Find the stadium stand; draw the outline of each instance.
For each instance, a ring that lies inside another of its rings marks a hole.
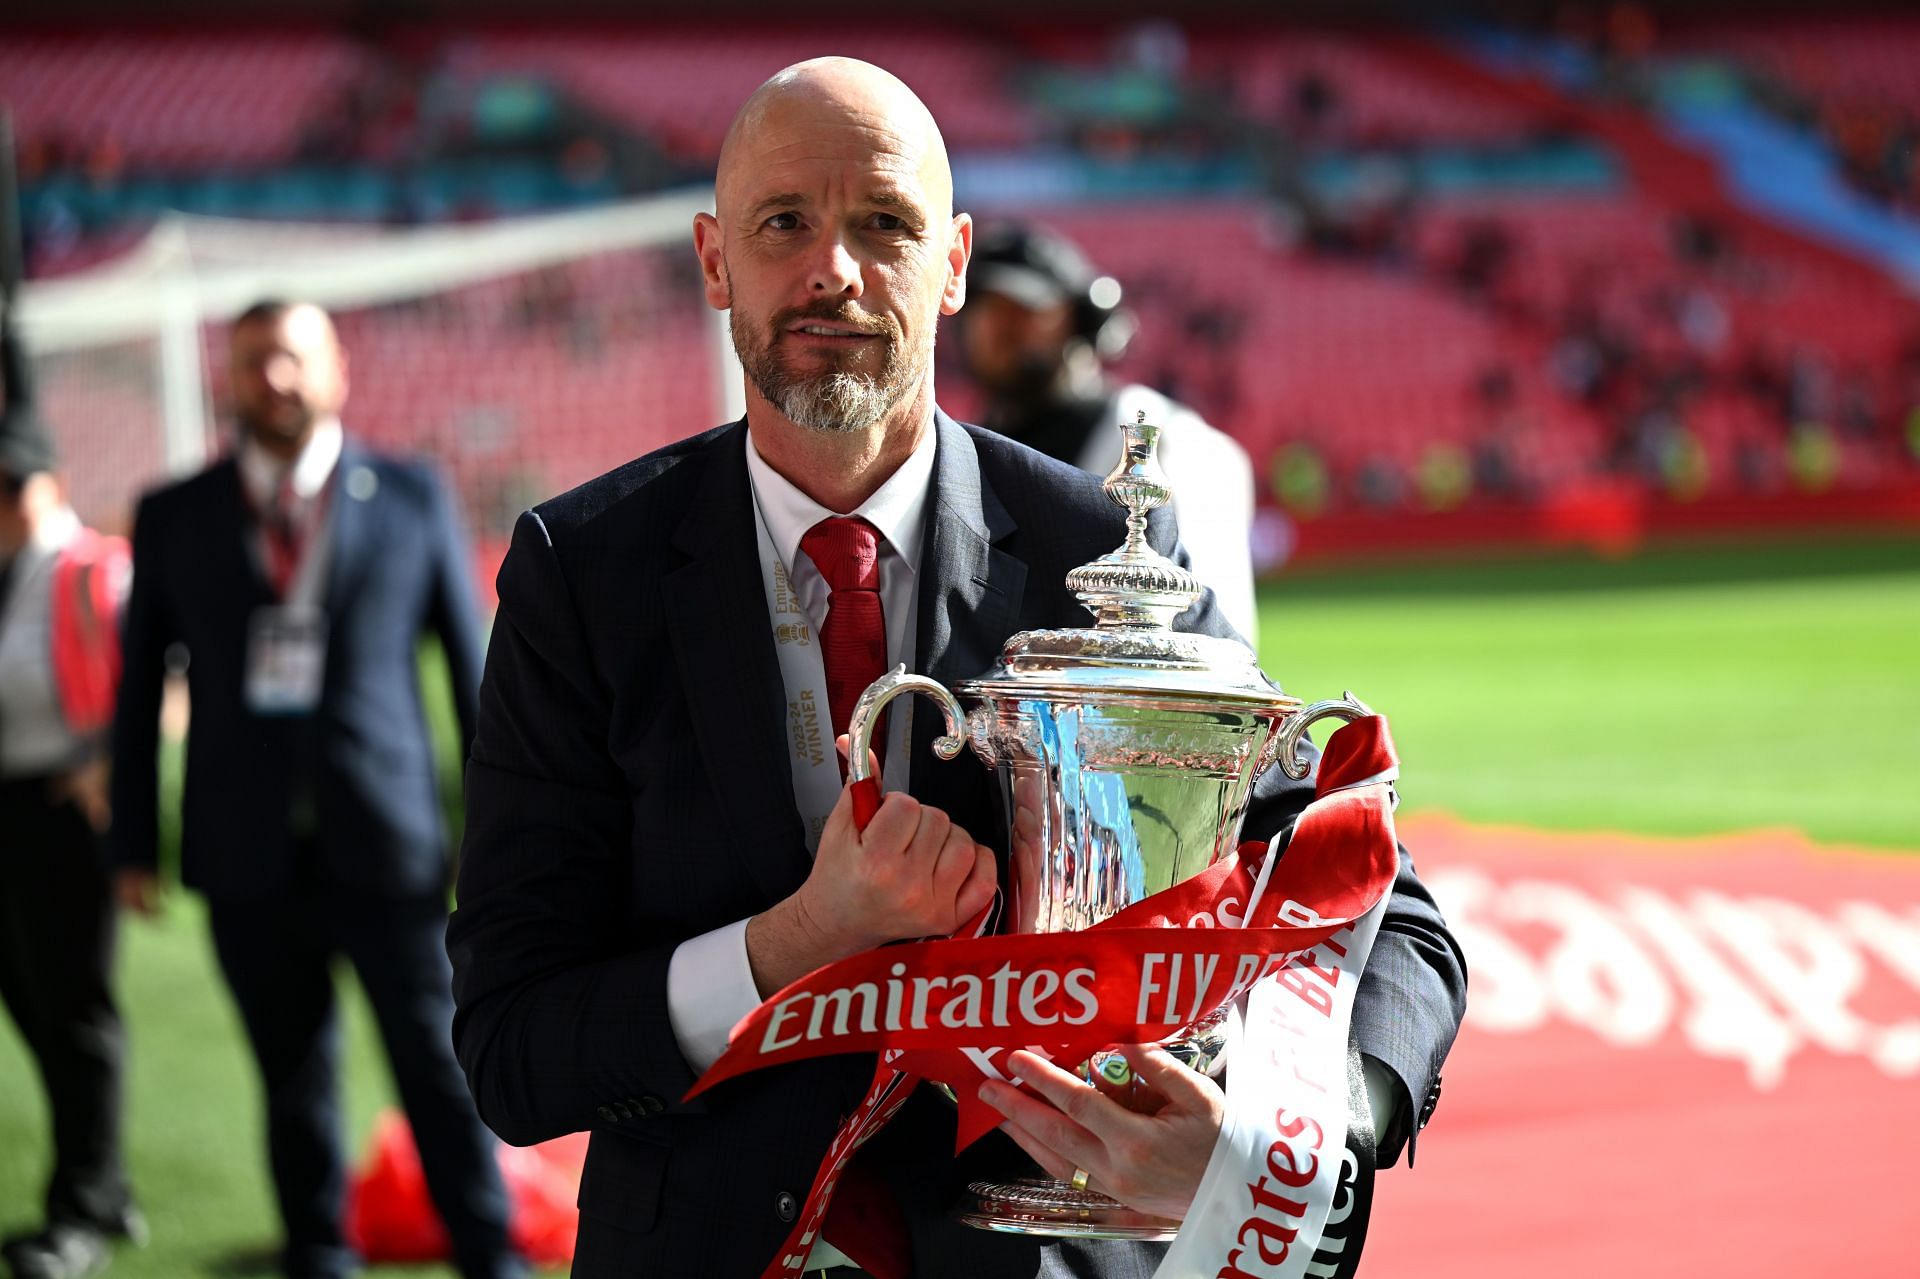
[[[21,142],[22,167],[29,176],[67,154],[103,180],[122,167],[219,169],[284,163],[294,155],[302,126],[354,73],[360,54],[346,38],[309,33],[228,34],[206,31],[166,35],[73,37],[10,35],[0,43],[0,86]]]
[[[831,51],[885,65],[913,86],[938,118],[951,148],[1012,148],[1030,144],[1036,138],[1036,122],[1007,88],[1011,62],[1006,49],[972,30],[874,33],[801,31],[773,34],[674,29],[662,33],[641,31],[482,33],[459,43],[459,61],[476,75],[535,74],[559,83],[629,125],[659,138],[672,154],[710,164],[739,103],[765,78],[790,63]]]
[[[1914,70],[1920,63],[1920,30],[1909,17],[1882,15],[1763,16],[1736,21],[1694,21],[1681,24],[1663,45],[1666,49],[1735,59],[1789,83],[1823,103],[1920,116],[1920,81]]]
[[[1144,324],[1121,372],[1184,397],[1240,438],[1273,475],[1306,457],[1325,480],[1305,505],[1282,483],[1275,494],[1301,511],[1389,511],[1538,503],[1601,483],[1677,500],[1912,484],[1920,406],[1920,305],[1886,271],[1742,206],[1703,156],[1614,84],[1558,85],[1464,43],[1367,30],[1118,28],[1103,40],[1055,29],[756,32],[629,26],[479,29],[413,37],[405,53],[322,33],[79,41],[35,36],[0,48],[0,92],[16,100],[31,207],[37,178],[168,170],[191,196],[194,176],[251,167],[306,181],[268,204],[295,214],[320,162],[404,153],[414,198],[500,121],[558,117],[595,148],[634,138],[669,162],[628,168],[614,185],[531,183],[516,204],[496,174],[484,197],[419,198],[408,216],[465,217],[572,193],[580,199],[710,165],[735,103],[773,68],[830,47],[891,66],[925,96],[958,156],[1027,156],[1097,174],[1144,156],[1182,156],[1143,197],[1036,208],[1005,187],[962,194],[984,213],[1034,214],[1076,239],[1125,284]],[[528,494],[560,488],[718,413],[706,349],[713,331],[687,281],[649,251],[565,267],[344,317],[359,362],[355,410],[374,437],[436,450],[460,478],[478,525],[490,536]],[[1729,20],[1631,32],[1628,81],[1710,50],[1834,109],[1912,119],[1920,25],[1901,18]],[[371,120],[402,135],[342,140],[320,128],[342,103],[403,102]],[[1606,161],[1571,184],[1551,161],[1569,134],[1584,136]],[[42,251],[41,269],[97,258],[111,225]],[[1503,163],[1434,182],[1424,157],[1503,157]],[[950,371],[941,398],[964,414],[973,398]],[[359,202],[379,218],[391,192]],[[100,412],[77,390],[72,413]],[[566,144],[554,164],[580,166]]]
[[[1334,35],[1307,31],[1249,41],[1242,35],[1214,32],[1191,41],[1191,73],[1198,82],[1227,85],[1232,101],[1248,119],[1305,132],[1308,140],[1321,145],[1361,147],[1440,143],[1453,145],[1505,143],[1525,136],[1543,124],[1536,114],[1421,74],[1411,74],[1395,55],[1396,42],[1381,36]]]

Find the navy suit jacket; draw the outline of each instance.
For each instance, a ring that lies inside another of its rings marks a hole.
[[[668,962],[683,939],[762,911],[799,888],[810,868],[784,744],[787,713],[756,548],[743,423],[733,423],[655,452],[523,515],[499,577],[499,602],[467,784],[467,832],[449,944],[455,972],[455,1044],[482,1116],[507,1141],[524,1144],[590,1128],[575,1275],[756,1275],[774,1254],[838,1124],[871,1077],[871,1056],[798,1063],[739,1078],[690,1103],[680,1099],[696,1078],[676,1045],[666,997]],[[999,436],[937,416],[938,444],[921,565],[916,667],[947,684],[985,672],[1016,630],[1091,624],[1064,586],[1066,572],[1120,544],[1125,520],[1095,479]],[[1150,1275],[1157,1246],[1095,1241],[1052,1243],[959,1227],[945,1213],[972,1178],[1012,1170],[1024,1157],[997,1133],[954,1160],[952,1106],[924,1088],[867,1151],[905,1206],[918,1276]],[[1464,968],[1432,901],[1406,865],[1359,999],[1360,1046],[1400,1072],[1414,1097],[1423,1096],[1451,1041],[1464,999]],[[943,764],[929,750],[939,716],[914,715],[910,789],[990,845],[1004,842],[991,773],[969,754]],[[1271,768],[1258,785],[1248,836],[1279,830],[1312,795]],[[1228,634],[1208,595],[1180,623]],[[1149,526],[1160,550],[1179,553],[1170,516],[1160,511]]]
[[[134,581],[125,614],[124,671],[116,715],[113,784],[115,861],[150,868],[156,860],[158,713],[168,652],[177,645],[185,651],[191,706],[182,812],[182,879],[213,898],[240,901],[289,893],[305,871],[331,884],[391,898],[445,890],[449,874],[447,842],[418,674],[417,651],[421,636],[436,633],[445,649],[463,733],[470,741],[483,651],[464,539],[446,490],[425,464],[377,455],[347,440],[332,479],[327,512],[332,543],[322,603],[330,619],[323,692],[317,714],[296,717],[257,715],[245,701],[246,655],[251,614],[277,601],[248,543],[256,535],[233,458],[143,497],[133,532]],[[315,866],[296,867],[296,796],[309,800]]]

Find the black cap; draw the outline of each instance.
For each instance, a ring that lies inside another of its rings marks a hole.
[[[0,316],[0,375],[5,381],[5,402],[0,414],[0,473],[17,480],[55,468],[56,455],[50,431],[36,411],[27,355],[12,326],[10,317]]]
[[[971,290],[1001,294],[1024,306],[1037,309],[1069,302],[1092,302],[1107,309],[1119,302],[1119,286],[1108,277],[1102,276],[1074,244],[1059,235],[1034,225],[1003,224],[983,229],[976,238],[967,273]]]

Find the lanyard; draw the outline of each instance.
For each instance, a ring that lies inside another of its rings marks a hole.
[[[784,726],[796,803],[803,823],[809,852],[817,850],[821,831],[839,796],[842,785],[817,629],[792,588],[788,569],[777,552],[756,498],[754,514],[765,596],[784,690],[787,715]],[[889,790],[905,790],[908,777],[906,753],[910,735],[910,713],[889,714],[882,772]],[[905,712],[909,708],[897,704],[892,710]]]

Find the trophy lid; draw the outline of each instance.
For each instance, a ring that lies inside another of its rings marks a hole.
[[[1228,638],[1172,630],[1172,621],[1201,595],[1204,588],[1192,572],[1159,553],[1146,541],[1147,514],[1171,500],[1171,491],[1154,455],[1160,429],[1140,413],[1133,422],[1122,423],[1123,454],[1104,484],[1109,498],[1127,510],[1127,536],[1121,547],[1068,573],[1065,583],[1096,618],[1091,628],[1022,631],[1007,640],[996,670],[959,686],[960,693],[996,697],[1099,700],[1169,699],[1286,710],[1299,706],[1262,672],[1248,646]]]

